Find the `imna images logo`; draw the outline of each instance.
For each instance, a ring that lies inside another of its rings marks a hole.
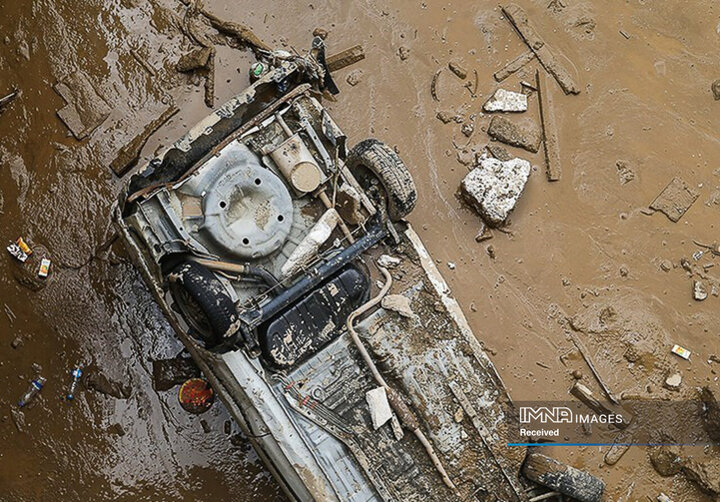
[[[573,423],[573,413],[571,409],[567,407],[549,407],[541,406],[539,407],[519,407],[519,413],[520,423],[530,423],[534,421],[538,421],[541,423]]]

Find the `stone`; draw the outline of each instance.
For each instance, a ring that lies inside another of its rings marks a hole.
[[[664,445],[660,446],[653,446],[648,449],[648,456],[653,467],[661,476],[666,477],[672,476],[682,471],[683,463],[678,446],[671,446]]]
[[[374,430],[376,430],[392,418],[393,414],[388,401],[386,391],[384,387],[378,387],[371,390],[366,393],[366,400],[369,406],[371,419]]]
[[[676,222],[685,214],[699,196],[698,192],[691,188],[682,180],[678,178],[673,178],[670,182],[649,206],[652,210],[663,212],[671,221]]]
[[[528,119],[521,121],[514,122],[502,116],[495,116],[491,121],[487,131],[488,135],[501,142],[509,145],[522,148],[534,153],[538,152],[542,137],[540,130],[536,123]]]
[[[682,378],[681,374],[677,373],[671,373],[666,379],[664,383],[665,387],[671,390],[678,390],[682,382]]]
[[[478,165],[463,179],[461,188],[464,196],[468,203],[478,211],[488,225],[495,227],[503,225],[516,204],[524,189],[530,173],[531,166],[528,161],[517,158],[505,161],[489,158],[485,158],[480,160]]]
[[[387,295],[381,300],[381,305],[384,309],[393,311],[398,313],[404,317],[410,318],[414,318],[415,314],[412,309],[409,298],[402,295]]]
[[[378,265],[385,268],[393,268],[397,266],[401,263],[400,259],[391,255],[383,254],[378,260]]]
[[[672,268],[672,262],[669,260],[664,260],[660,263],[660,267],[663,271],[667,272],[671,270]]]
[[[201,47],[181,56],[176,66],[176,71],[186,73],[206,68],[212,53],[212,48],[208,47]]]
[[[699,280],[693,280],[693,296],[696,301],[704,301],[708,296],[707,288],[703,282]]]
[[[623,160],[617,160],[616,165],[617,171],[620,183],[624,185],[635,179],[635,175],[634,171],[630,166],[628,162]]]
[[[401,46],[397,51],[399,58],[403,61],[407,60],[409,57],[410,51],[407,47],[403,46]]]
[[[362,70],[359,69],[355,69],[349,73],[346,79],[346,82],[351,86],[356,86],[361,80],[363,74]]]
[[[507,90],[501,88],[496,90],[492,96],[487,100],[483,106],[483,110],[486,112],[524,112],[528,109],[527,95]]]

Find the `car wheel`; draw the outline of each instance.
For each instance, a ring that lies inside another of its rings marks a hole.
[[[604,482],[588,473],[569,466],[539,453],[529,452],[523,466],[523,473],[528,479],[582,502],[601,502],[605,486]]]
[[[233,335],[238,330],[238,315],[234,302],[225,290],[220,280],[207,268],[197,263],[189,261],[177,266],[170,275],[171,283],[171,292],[187,322],[195,329],[208,344],[215,345]]]
[[[351,171],[367,189],[368,172],[381,183],[386,196],[387,214],[392,221],[397,221],[407,216],[414,209],[417,199],[417,193],[414,181],[406,166],[395,151],[387,145],[375,139],[366,139],[355,146],[348,154],[347,165]]]

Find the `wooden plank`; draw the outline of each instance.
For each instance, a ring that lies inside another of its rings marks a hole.
[[[536,69],[536,88],[538,95],[538,99],[543,139],[544,150],[546,165],[546,173],[548,181],[558,181],[561,176],[561,168],[557,135],[551,97],[549,95],[546,76],[541,77],[540,72]]]
[[[513,60],[508,63],[494,74],[494,77],[497,82],[501,82],[508,77],[519,70],[535,58],[535,54],[532,50],[528,50]]]
[[[361,45],[357,45],[338,53],[334,54],[327,57],[326,62],[330,72],[334,72],[363,60],[365,57],[364,49]]]
[[[563,65],[530,23],[525,11],[517,5],[511,4],[502,7],[503,12],[527,45],[535,54],[543,66],[556,80],[566,94],[578,94],[580,90],[576,83],[570,71],[566,68]],[[563,59],[567,59],[559,53]]]

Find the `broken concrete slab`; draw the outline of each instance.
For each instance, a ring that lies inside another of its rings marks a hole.
[[[693,280],[693,298],[697,301],[704,301],[708,296],[708,292],[706,287],[703,281],[699,280]]]
[[[508,216],[515,206],[524,189],[530,173],[531,166],[528,161],[517,158],[506,161],[488,158],[480,159],[479,165],[464,178],[461,188],[465,198],[480,214],[488,225],[495,227],[504,224]]]
[[[59,117],[77,139],[80,140],[86,137],[106,120],[111,111],[109,104],[100,96],[86,75],[80,71],[76,71],[63,80],[55,84],[54,89],[65,101],[67,105],[56,112]]]
[[[681,218],[698,198],[699,193],[692,189],[682,180],[678,178],[673,178],[670,182],[649,206],[652,210],[663,212],[671,221],[676,222]]]
[[[527,96],[524,94],[510,91],[500,88],[495,91],[491,97],[487,100],[483,106],[483,110],[486,112],[522,112],[526,111],[528,107],[527,100]]]
[[[382,254],[378,260],[378,265],[385,268],[393,268],[399,265],[401,262],[400,258],[385,254]]]
[[[682,375],[679,373],[672,373],[665,379],[664,386],[670,390],[678,390],[682,382]]]
[[[393,311],[398,313],[402,316],[408,318],[414,318],[415,314],[411,308],[410,299],[402,295],[392,294],[384,296],[381,302],[381,305],[384,309]]]
[[[513,157],[508,151],[508,150],[501,145],[497,144],[489,144],[486,148],[491,155],[495,158],[501,161],[510,161]]]
[[[384,387],[378,387],[367,392],[366,393],[366,400],[369,406],[371,419],[374,430],[376,430],[392,418],[393,414],[388,401],[386,390]]]
[[[526,119],[522,121],[514,122],[503,116],[495,116],[491,121],[487,133],[493,138],[506,144],[522,148],[534,153],[538,152],[542,137],[541,133],[536,123],[530,119]]]
[[[335,54],[331,55],[326,58],[326,63],[330,72],[334,72],[363,60],[365,57],[364,49],[361,45],[357,45]]]

